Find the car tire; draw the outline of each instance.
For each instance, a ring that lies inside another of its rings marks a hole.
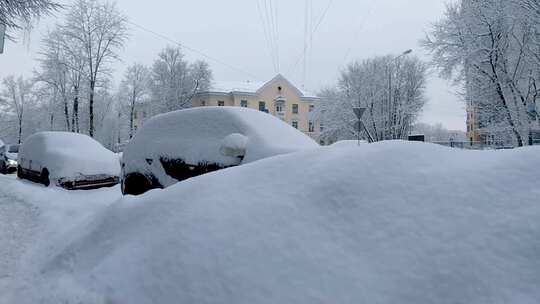
[[[50,185],[49,172],[46,168],[44,168],[41,173],[40,176],[40,183],[46,186],[47,188]]]
[[[123,195],[140,195],[154,188],[152,183],[150,179],[148,179],[145,175],[138,173],[131,173],[123,177],[122,182],[121,189]]]
[[[21,165],[17,166],[17,176],[19,179],[23,179],[24,177],[24,175],[22,167],[20,166]]]
[[[5,162],[0,162],[0,174],[6,175],[8,173],[7,166],[6,167]]]

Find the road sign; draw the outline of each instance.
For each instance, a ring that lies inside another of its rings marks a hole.
[[[360,120],[363,116],[365,112],[366,108],[361,108],[357,107],[359,108],[353,108],[354,113],[357,117]]]
[[[4,49],[4,45],[5,37],[6,26],[4,24],[0,24],[0,54],[2,54]]]

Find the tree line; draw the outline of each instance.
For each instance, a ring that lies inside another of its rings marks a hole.
[[[114,3],[95,0],[75,0],[59,23],[42,38],[42,45],[32,77],[8,76],[0,83],[0,136],[20,142],[27,136],[37,131],[44,130],[67,131],[87,134],[97,139],[110,148],[132,137],[135,131],[135,122],[138,111],[144,110],[149,116],[187,107],[196,91],[208,88],[212,79],[212,73],[208,64],[204,61],[188,62],[179,47],[169,46],[161,51],[150,67],[135,62],[129,66],[117,89],[114,85],[113,65],[121,59],[119,54],[129,37],[127,19],[117,8]],[[43,1],[43,5],[50,4],[49,10],[58,9],[56,5],[48,1]],[[15,24],[13,30],[22,27]],[[35,14],[44,12],[38,10]]]

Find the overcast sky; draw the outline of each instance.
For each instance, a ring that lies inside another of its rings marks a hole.
[[[428,61],[428,55],[418,46],[418,41],[423,38],[431,23],[441,18],[447,0],[313,0],[313,19],[316,24],[327,7],[327,13],[313,36],[307,68],[307,77],[304,85],[302,64],[295,64],[303,54],[304,36],[305,0],[273,0],[277,8],[277,16],[280,72],[299,86],[305,85],[306,90],[314,91],[335,84],[341,69],[351,60],[392,53],[398,54],[407,49],[414,48],[414,54]],[[118,0],[118,8],[134,23],[181,43],[220,61],[216,62],[184,48],[187,59],[203,59],[209,62],[214,73],[214,79],[232,81],[257,80],[270,80],[276,73],[265,38],[263,23],[257,8],[257,0],[231,0],[227,1],[211,0],[156,0],[148,1]],[[442,123],[449,129],[465,129],[465,112],[463,104],[456,95],[454,88],[434,72],[428,84],[428,95],[429,101],[421,120],[428,123]],[[20,74],[29,75],[35,65],[41,35],[55,23],[54,19],[43,20],[32,34],[28,43],[17,43],[7,42],[5,52],[0,58],[0,78],[10,74]],[[128,64],[138,62],[150,65],[160,50],[171,42],[131,24],[130,39],[122,53],[123,62],[117,65],[116,76],[120,77]]]

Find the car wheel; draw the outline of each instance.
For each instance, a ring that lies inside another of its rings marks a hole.
[[[122,183],[121,190],[124,195],[140,195],[154,188],[151,181],[144,175],[139,173],[131,173],[123,178]]]
[[[24,177],[24,175],[22,167],[20,166],[21,165],[17,166],[17,176],[19,179],[23,179]]]
[[[5,162],[0,162],[0,174],[4,174],[4,175],[8,173],[7,170],[7,166],[6,168]]]
[[[47,187],[50,185],[49,172],[46,168],[44,169],[43,169],[40,175],[40,182]]]

